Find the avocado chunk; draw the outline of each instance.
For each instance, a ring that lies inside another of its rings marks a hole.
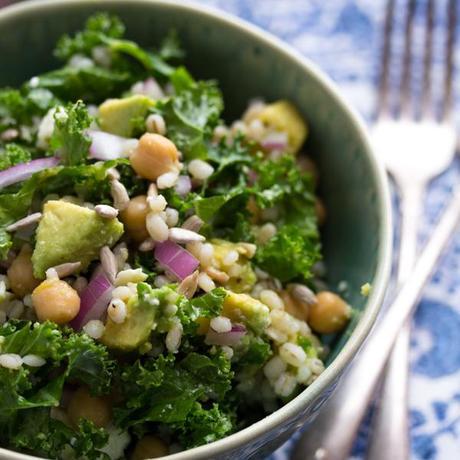
[[[123,233],[123,224],[117,219],[105,219],[101,217],[93,210],[64,201],[52,200],[46,203],[43,208],[43,216],[37,229],[36,236],[36,243],[32,258],[34,276],[39,279],[45,278],[45,273],[48,268],[67,262],[81,262],[80,270],[85,270],[91,262],[99,257],[100,249],[104,246],[111,246],[116,243]]]
[[[127,352],[135,350],[148,340],[153,328],[155,324],[155,320],[159,307],[160,302],[155,295],[156,290],[152,290],[149,286],[144,283],[140,283],[137,287],[142,286],[141,290],[146,292],[135,295],[129,299],[126,306],[127,310],[126,319],[121,323],[115,323],[108,317],[105,327],[104,333],[99,340],[108,347],[116,350]]]
[[[246,243],[234,243],[226,240],[218,239],[212,239],[211,243],[214,249],[214,256],[218,269],[225,272],[229,272],[229,267],[224,264],[225,256],[231,251],[236,251],[239,255],[237,261],[231,266],[237,266],[235,271],[230,271],[229,280],[223,284],[223,286],[234,292],[240,293],[244,292],[248,292],[252,289],[256,282],[257,278],[252,268],[249,258],[247,254]]]
[[[224,301],[222,315],[228,317],[235,322],[242,322],[252,329],[256,334],[260,335],[270,324],[269,308],[261,302],[247,294],[240,294],[229,291],[227,291],[227,296]]]
[[[266,125],[274,130],[287,133],[288,137],[288,152],[294,154],[298,153],[299,150],[306,139],[308,132],[308,127],[300,114],[294,105],[288,101],[284,100],[280,100],[266,106],[257,117],[259,119]]]
[[[135,124],[139,117],[145,118],[149,109],[156,103],[151,99],[142,95],[134,95],[129,97],[118,99],[109,99],[99,106],[99,123],[102,130],[113,134],[125,137],[132,137]]]

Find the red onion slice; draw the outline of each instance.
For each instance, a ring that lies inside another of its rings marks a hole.
[[[271,151],[277,150],[281,150],[281,151],[286,149],[288,145],[288,138],[286,133],[282,132],[272,132],[267,135],[261,142],[261,146],[266,150]]]
[[[51,157],[49,158],[42,158],[30,161],[31,162],[19,164],[0,172],[0,188],[3,188],[18,182],[24,181],[30,177],[35,173],[59,165],[59,159],[55,157]]]
[[[154,99],[160,99],[164,98],[164,93],[162,89],[158,83],[154,78],[150,77],[145,80],[138,82],[130,89],[133,94],[141,94],[145,95]]]
[[[239,342],[246,333],[246,327],[242,324],[233,324],[231,331],[221,333],[217,332],[210,328],[207,334],[205,339],[205,343],[210,345],[231,346],[238,344]]]
[[[89,149],[90,157],[96,159],[105,161],[128,157],[129,153],[137,146],[138,140],[136,139],[126,138],[101,131],[92,130],[88,130],[86,134],[91,138],[92,142]]]
[[[176,243],[171,241],[166,241],[161,243],[157,243],[155,249],[155,257],[165,269],[180,280],[182,280],[195,271],[199,264],[199,261],[188,251]]]
[[[183,176],[179,176],[178,180],[175,186],[175,189],[178,194],[183,197],[187,195],[191,190],[192,189],[192,185],[190,177],[185,175],[181,175]]]
[[[77,316],[70,324],[74,329],[79,330],[87,323],[91,320],[100,319],[104,314],[111,299],[112,292],[114,288],[106,276],[103,272],[99,272],[96,276],[93,277],[80,296],[80,310]]]

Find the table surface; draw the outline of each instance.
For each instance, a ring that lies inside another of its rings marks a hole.
[[[341,91],[354,107],[369,121],[374,107],[375,86],[382,36],[382,28],[386,0],[201,0],[201,2],[225,10],[251,22],[276,35],[292,45],[320,66],[338,85]],[[415,318],[411,345],[410,416],[412,451],[412,459],[433,459],[452,460],[460,457],[460,231],[459,232],[426,291]],[[459,179],[459,166],[457,160],[450,169],[433,183],[427,196],[424,220],[420,228],[420,245],[430,232],[449,196],[452,185]],[[353,452],[353,459],[363,458],[367,442],[368,424],[364,423]],[[292,439],[271,456],[269,460],[284,460],[289,458],[289,451],[293,444]],[[436,23],[440,32],[445,16],[445,1],[436,1],[439,8]],[[404,20],[404,0],[397,2],[397,23],[400,28]],[[438,72],[442,59],[442,40],[438,40],[435,46]],[[424,0],[417,2],[418,20],[422,19]],[[460,47],[456,46],[457,64],[460,60]],[[400,39],[395,51],[401,55]]]
[[[348,101],[369,121],[373,110],[376,78],[381,41],[381,33],[386,0],[198,0],[202,3],[223,9],[257,25],[283,39],[321,67],[337,84]],[[414,321],[411,345],[410,414],[412,458],[419,460],[452,460],[460,458],[460,233],[459,231],[425,292]],[[427,195],[424,218],[420,228],[420,245],[426,239],[448,199],[452,187],[459,179],[460,162],[456,160],[450,169],[432,183]],[[364,422],[353,451],[353,459],[363,459],[367,441],[368,424]],[[294,440],[290,440],[266,460],[287,460]],[[436,22],[440,32],[444,18],[446,0],[437,0],[439,9]],[[404,0],[397,0],[397,24],[400,28],[404,19]],[[435,54],[439,71],[442,58],[442,43],[439,39],[435,46]],[[418,0],[417,7],[418,20],[422,19],[424,0]],[[396,53],[401,54],[401,40],[396,40]],[[460,59],[460,45],[456,47],[457,66]],[[456,117],[460,123],[460,111],[457,104]],[[0,0],[0,7],[11,2],[6,0]]]

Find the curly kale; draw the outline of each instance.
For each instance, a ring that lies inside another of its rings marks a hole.
[[[1,353],[13,353],[22,356],[29,354],[37,355],[45,359],[45,365],[35,368],[24,365],[17,370],[0,368],[0,378],[2,382],[0,389],[0,440],[2,444],[31,450],[53,458],[60,458],[58,452],[70,447],[92,458],[103,458],[93,450],[102,447],[106,441],[105,433],[88,422],[82,422],[76,432],[51,417],[50,409],[59,405],[65,382],[70,381],[86,385],[93,394],[107,394],[111,386],[111,381],[115,365],[105,348],[86,335],[67,329],[63,330],[51,322],[35,323],[28,321],[12,321],[0,327]],[[55,433],[56,437],[49,437],[46,433]]]

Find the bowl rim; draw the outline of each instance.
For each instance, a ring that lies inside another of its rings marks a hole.
[[[217,441],[167,456],[171,460],[190,460],[200,458],[217,458],[218,455],[247,443],[282,424],[297,413],[299,408],[308,406],[336,379],[351,361],[368,335],[378,315],[387,288],[391,267],[393,239],[391,204],[387,175],[381,162],[374,153],[364,121],[354,108],[345,100],[336,84],[313,62],[291,46],[272,34],[232,14],[211,6],[198,3],[193,0],[182,1],[178,0],[103,0],[98,2],[102,10],[105,4],[112,5],[134,4],[147,6],[153,4],[184,11],[197,12],[215,21],[236,29],[285,55],[320,85],[343,111],[353,124],[366,153],[376,184],[381,225],[379,232],[380,244],[377,259],[377,268],[372,284],[373,289],[365,305],[359,322],[342,349],[317,380],[295,398],[271,414],[246,428]],[[0,10],[0,26],[17,15],[29,15],[34,12],[39,13],[50,9],[82,6],[86,4],[96,5],[92,0],[30,0],[25,2],[8,6]],[[37,457],[0,448],[0,459],[3,455],[12,460],[38,459]]]

